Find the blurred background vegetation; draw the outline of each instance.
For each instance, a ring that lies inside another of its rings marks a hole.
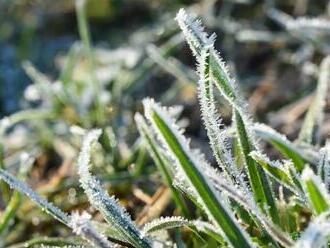
[[[4,152],[4,166],[13,173],[17,172],[24,151],[35,159],[25,180],[49,199],[66,211],[89,207],[87,200],[78,186],[77,176],[73,166],[81,141],[81,136],[87,128],[100,127],[105,131],[95,158],[95,173],[122,202],[140,225],[157,216],[175,212],[169,193],[159,180],[159,176],[139,140],[133,118],[135,111],[141,111],[141,99],[149,95],[168,105],[184,105],[183,121],[190,120],[187,131],[193,142],[208,154],[206,133],[201,124],[196,92],[195,62],[174,20],[176,12],[182,7],[201,17],[210,31],[214,31],[218,37],[216,46],[228,63],[229,69],[236,78],[249,102],[250,108],[258,121],[265,122],[285,133],[291,138],[296,138],[303,116],[310,104],[317,81],[318,66],[323,57],[330,53],[330,27],[311,33],[291,28],[287,21],[303,16],[330,19],[330,6],[327,0],[279,0],[275,1],[247,0],[206,0],[202,1],[174,0],[87,0],[85,10],[75,6],[75,2],[70,0],[0,0],[0,116],[4,117],[16,113],[2,125],[4,130],[0,135]],[[50,236],[61,236],[70,235],[62,225],[55,228],[49,223],[57,223],[24,198],[24,204],[17,210],[17,214],[7,230],[0,230],[0,235],[8,234],[0,245],[9,245],[43,235]],[[330,130],[329,98],[320,137],[327,137]],[[9,200],[10,191],[3,188],[0,209],[4,210]],[[226,124],[230,124],[230,108],[220,105],[220,110]]]

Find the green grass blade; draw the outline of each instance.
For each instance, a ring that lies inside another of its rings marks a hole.
[[[5,171],[1,169],[0,170],[0,178],[10,185],[10,187],[26,195],[46,212],[51,215],[56,219],[66,225],[68,225],[69,221],[69,216],[61,210],[53,205],[53,204],[48,202],[44,199],[38,195],[38,194],[25,184],[17,179],[16,178]]]
[[[143,229],[143,233],[148,234],[162,230],[166,229],[170,229],[182,227],[186,227],[190,228],[195,231],[202,232],[213,238],[217,241],[221,243],[223,243],[224,242],[223,235],[215,226],[207,222],[196,220],[198,221],[190,221],[178,216],[173,216],[175,217],[162,217],[158,219],[156,219],[146,224]]]
[[[176,18],[185,36],[187,41],[195,56],[199,59],[203,55],[203,50],[208,49],[209,55],[209,73],[206,74],[211,76],[212,81],[218,89],[223,97],[226,99],[233,108],[234,116],[238,139],[249,176],[251,186],[256,202],[258,202],[259,207],[263,209],[267,206],[268,212],[272,218],[277,223],[279,221],[275,203],[267,177],[263,171],[249,155],[251,151],[255,150],[255,147],[252,133],[249,129],[248,117],[244,109],[245,103],[238,97],[239,95],[234,81],[229,74],[226,66],[219,55],[216,51],[213,46],[215,36],[213,34],[209,37],[204,31],[204,29],[199,21],[196,21],[181,9],[178,13]]]
[[[166,183],[171,190],[173,197],[174,201],[181,211],[184,216],[187,217],[189,216],[189,211],[186,204],[177,189],[173,185],[173,171],[169,166],[170,161],[167,161],[163,155],[158,144],[156,143],[156,139],[154,135],[150,130],[151,130],[144,119],[138,112],[135,116],[135,120],[140,134],[144,140],[147,146],[148,150],[152,157],[155,163],[162,175]]]
[[[246,128],[245,123],[242,118],[240,114],[237,110],[234,110],[234,119],[236,127],[238,140],[247,169],[252,190],[253,191],[255,200],[259,207],[261,209],[271,216],[272,219],[275,223],[279,223],[279,217],[273,194],[272,190],[264,171],[250,156],[250,154],[255,148],[255,147],[248,134]]]
[[[223,193],[236,202],[243,208],[253,217],[255,222],[265,230],[270,236],[273,240],[279,243],[285,247],[292,247],[293,242],[289,236],[272,223],[266,215],[262,213],[250,195],[234,186],[224,178],[214,173],[208,175],[218,191]]]
[[[330,198],[324,185],[319,177],[315,175],[313,171],[310,168],[306,167],[303,172],[302,174],[302,178],[303,184],[306,194],[308,198],[313,211],[316,215],[319,215],[329,210]]]
[[[17,191],[15,191],[11,197],[11,198],[5,210],[1,215],[0,226],[0,234],[4,233],[3,232],[7,227],[10,221],[14,216],[21,202],[21,194]]]
[[[236,182],[240,187],[248,192],[248,188],[244,181],[239,174],[237,166],[234,161],[231,151],[230,146],[227,140],[228,138],[225,131],[220,129],[222,124],[218,111],[217,111],[214,99],[213,85],[209,76],[209,72],[210,64],[209,66],[210,53],[205,49],[201,50],[201,55],[198,59],[199,65],[198,73],[200,77],[198,85],[198,94],[201,111],[202,118],[205,126],[212,150],[218,164],[226,174],[226,175],[232,182]]]
[[[261,165],[268,174],[269,175],[282,185],[286,187],[295,193],[296,193],[295,185],[294,184],[291,178],[291,176],[289,170],[288,172],[286,167],[291,166],[282,163],[278,161],[271,161],[267,156],[256,151],[250,152],[250,156],[260,165]]]
[[[323,110],[325,103],[326,98],[328,89],[330,82],[330,56],[324,58],[322,62],[321,61],[319,76],[318,83],[315,96],[313,101],[309,108],[300,131],[298,139],[299,143],[306,143],[311,144],[313,140],[313,134],[315,133],[315,129],[320,125],[323,118]]]
[[[182,180],[186,180],[196,193],[198,195],[198,199],[211,220],[218,226],[221,228],[229,243],[234,247],[250,247],[251,244],[248,238],[227,209],[222,199],[219,198],[212,185],[204,174],[208,166],[204,160],[196,152],[192,151],[183,136],[174,124],[174,120],[168,119],[171,116],[151,99],[144,100],[145,112],[147,119],[150,121],[155,132],[168,153],[175,163],[176,169]]]
[[[317,159],[313,157],[307,156],[303,152],[296,148],[296,146],[289,141],[284,135],[280,134],[269,126],[263,124],[255,123],[253,127],[254,130],[257,136],[265,140],[270,143],[282,153],[285,157],[290,159],[292,160],[297,171],[297,172],[301,172],[305,166],[306,161],[315,164],[317,163]]]

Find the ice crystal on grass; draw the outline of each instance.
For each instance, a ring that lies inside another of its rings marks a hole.
[[[180,9],[175,19],[176,19],[181,29],[185,36],[188,43],[189,43],[190,47],[195,55],[200,55],[201,51],[204,47],[204,46],[212,44],[214,42],[215,36],[214,34],[209,37],[208,36],[204,31],[204,27],[202,25],[200,20],[196,20],[190,16],[186,14],[185,10],[184,9]]]
[[[209,178],[204,174],[208,170],[212,170],[210,166],[202,155],[197,150],[193,150],[189,147],[189,143],[185,138],[173,119],[169,115],[165,109],[151,99],[145,99],[144,102],[145,114],[159,140],[167,152],[169,157],[174,163],[175,168],[181,180],[186,181],[194,192],[193,196],[197,196],[197,206],[201,205],[203,209],[214,224],[222,229],[228,242],[233,246],[250,246],[251,242],[243,229],[239,226],[234,217],[227,207],[225,199],[218,194]]]
[[[23,193],[42,208],[42,210],[53,216],[56,219],[64,224],[68,225],[67,224],[69,220],[69,216],[61,210],[53,205],[53,204],[47,201],[40,196],[33,190],[24,183],[20,181],[5,171],[1,169],[0,170],[0,178],[6,182],[12,188],[18,191]]]
[[[113,247],[113,246],[102,233],[99,233],[99,231],[95,229],[91,222],[91,216],[86,212],[82,212],[84,213],[80,214],[77,212],[73,212],[71,215],[70,222],[69,220],[69,225],[73,230],[73,232],[80,236],[84,237],[87,240],[98,247],[103,248],[108,248]]]
[[[128,242],[138,247],[151,247],[149,240],[147,238],[143,238],[140,232],[134,224],[131,219],[127,212],[120,206],[116,199],[112,196],[110,197],[107,193],[101,186],[97,179],[90,174],[89,168],[91,161],[91,153],[93,144],[96,142],[101,134],[101,130],[92,130],[86,134],[85,138],[84,138],[80,154],[77,162],[78,164],[78,172],[80,176],[80,181],[81,185],[88,197],[91,204],[103,214],[103,216],[108,223],[112,225],[125,237],[126,237]]]

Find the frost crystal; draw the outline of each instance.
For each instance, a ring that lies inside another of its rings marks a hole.
[[[73,230],[73,232],[80,236],[84,237],[87,240],[98,247],[102,248],[106,248],[113,247],[111,244],[104,235],[99,233],[99,231],[95,229],[91,222],[91,216],[86,212],[82,212],[84,213],[80,214],[77,212],[72,212],[70,220],[69,225]]]
[[[101,134],[101,130],[92,130],[86,134],[83,143],[80,154],[78,160],[78,172],[80,176],[80,181],[81,185],[88,197],[91,204],[103,214],[104,218],[120,232],[125,237],[134,244],[138,243],[143,247],[150,247],[149,240],[145,238],[141,239],[141,233],[135,226],[127,212],[119,205],[117,201],[113,196],[109,197],[109,196],[101,186],[95,177],[89,172],[89,168],[91,157],[90,157],[92,146],[97,140]]]

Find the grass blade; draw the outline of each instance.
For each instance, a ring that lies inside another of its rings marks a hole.
[[[297,171],[298,173],[302,172],[302,171],[305,166],[305,161],[315,164],[317,160],[316,158],[307,156],[301,151],[284,136],[265,124],[255,123],[253,127],[254,130],[257,136],[265,140],[270,143],[282,153],[285,157],[290,159],[292,160]]]
[[[158,219],[156,219],[146,224],[143,229],[143,233],[148,234],[162,230],[166,229],[170,229],[182,227],[187,227],[193,230],[194,231],[198,231],[203,232],[216,240],[221,243],[223,243],[224,239],[223,238],[223,233],[219,232],[215,226],[207,222],[197,220],[193,221],[187,220],[183,218],[178,216],[173,216],[175,217],[162,217]]]
[[[307,113],[300,131],[298,139],[299,143],[306,143],[311,144],[313,139],[313,134],[315,133],[315,129],[321,124],[323,117],[323,110],[325,103],[326,98],[330,79],[330,56],[324,58],[322,62],[321,61],[319,76],[318,83],[315,96],[313,101]]]
[[[209,57],[208,61],[209,67],[209,74],[215,85],[223,96],[233,108],[237,134],[239,143],[245,163],[246,164],[252,190],[254,194],[255,200],[258,204],[260,208],[265,210],[265,206],[267,206],[268,212],[272,218],[277,224],[279,221],[275,203],[267,177],[263,171],[248,154],[255,149],[252,131],[249,128],[250,124],[244,108],[245,104],[238,96],[239,96],[234,80],[230,77],[226,66],[219,55],[213,47],[215,35],[211,35],[210,37],[205,33],[200,21],[194,19],[185,13],[185,12],[182,8],[178,13],[176,19],[185,36],[188,43],[195,56],[199,59],[202,55],[203,49],[208,49]]]
[[[69,224],[73,230],[73,232],[89,241],[89,242],[97,247],[104,248],[110,248],[115,246],[109,242],[106,237],[95,228],[91,221],[91,217],[87,212],[83,212],[82,214],[75,212],[76,213],[72,213]]]
[[[302,177],[303,185],[313,211],[316,215],[320,215],[322,213],[326,212],[329,208],[330,198],[324,185],[321,181],[319,177],[315,175],[313,171],[310,168],[306,167],[302,173]]]
[[[266,172],[273,178],[282,185],[286,187],[292,191],[292,192],[297,193],[297,192],[289,171],[287,171],[288,164],[286,164],[290,162],[286,162],[282,163],[278,161],[271,161],[267,156],[256,151],[254,151],[250,153],[250,155],[259,165],[263,167]]]
[[[220,129],[221,125],[221,120],[215,105],[213,93],[213,85],[210,79],[209,70],[209,61],[210,55],[207,50],[203,49],[201,52],[201,56],[198,59],[199,65],[199,69],[198,71],[200,78],[198,85],[198,92],[199,100],[201,111],[202,118],[205,126],[212,150],[218,164],[226,174],[228,178],[242,186],[242,189],[245,189],[249,193],[245,183],[239,174],[238,169],[231,154],[230,145],[228,144],[226,132],[225,132]]]
[[[25,184],[17,179],[16,178],[5,171],[1,169],[0,170],[0,178],[6,182],[12,188],[26,195],[46,212],[51,215],[56,219],[66,225],[68,225],[69,221],[69,216],[61,210],[41,197],[34,191]]]
[[[173,171],[169,166],[170,161],[167,161],[163,155],[158,144],[157,144],[154,136],[147,124],[145,120],[138,112],[135,116],[135,120],[140,134],[144,140],[147,146],[148,150],[152,157],[155,163],[162,175],[166,183],[171,190],[173,197],[174,201],[181,211],[184,216],[189,217],[189,211],[184,200],[181,196],[177,189],[173,185]]]
[[[131,219],[127,212],[119,205],[117,201],[114,197],[110,197],[101,186],[99,182],[93,177],[89,171],[90,161],[90,156],[93,144],[97,141],[101,134],[101,130],[92,130],[86,134],[83,143],[81,151],[77,161],[78,165],[78,172],[80,176],[80,181],[81,185],[88,197],[90,202],[97,209],[101,212],[106,221],[120,232],[122,236],[127,238],[127,241],[136,247],[151,247],[150,241],[146,238],[142,237],[140,232]]]
[[[151,99],[145,99],[144,102],[146,118],[151,122],[152,126],[160,141],[175,163],[176,172],[181,176],[180,180],[186,180],[190,186],[196,193],[201,204],[208,215],[213,222],[222,229],[229,243],[234,247],[250,247],[251,244],[248,238],[228,210],[222,199],[218,197],[213,186],[205,176],[204,173],[208,166],[196,151],[191,150],[187,142],[174,123],[169,114]]]
[[[329,144],[330,145],[329,141],[327,141],[325,147],[323,147],[320,151],[320,158],[318,166],[318,176],[321,178],[325,185],[328,190],[330,186],[330,162],[329,160],[330,148]]]
[[[242,117],[236,109],[234,112],[234,119],[237,131],[238,141],[239,145],[240,145],[243,157],[247,166],[247,169],[252,190],[254,194],[255,201],[256,201],[260,209],[261,209],[270,215],[272,219],[275,223],[279,223],[279,217],[274,198],[273,193],[270,186],[267,178],[263,169],[248,155],[256,148],[251,140],[246,128],[245,123],[242,118]]]

